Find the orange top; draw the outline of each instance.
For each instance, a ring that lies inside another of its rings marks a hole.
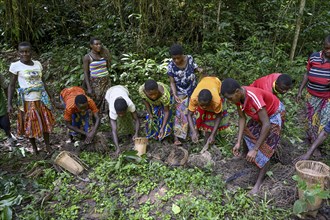
[[[197,109],[198,105],[198,96],[201,90],[206,89],[210,91],[212,95],[212,98],[211,103],[206,110],[212,112],[216,113],[220,113],[222,110],[222,103],[220,95],[221,87],[221,80],[216,77],[205,77],[201,79],[191,96],[188,109],[193,112]]]
[[[75,97],[82,94],[85,95],[85,91],[82,88],[75,86],[74,87],[66,88],[61,91],[60,95],[64,102],[66,107],[65,106],[64,120],[67,121],[71,121],[72,119],[72,114],[78,113],[79,111],[75,104]],[[87,96],[86,95],[88,102],[88,109],[89,109],[94,113],[98,112],[99,111],[95,103],[92,99]]]

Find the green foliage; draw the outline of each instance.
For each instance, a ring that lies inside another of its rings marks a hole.
[[[23,199],[23,195],[20,191],[20,187],[18,187],[22,185],[22,182],[14,178],[7,177],[5,172],[2,172],[0,176],[0,218],[5,220],[9,220],[13,219],[13,206],[18,205],[20,205]]]
[[[0,2],[0,34],[5,37],[0,43],[14,45],[23,40],[30,40],[41,51],[51,42],[56,46],[82,42],[87,42],[91,36],[101,36],[108,46],[114,49],[113,54],[124,53],[131,51],[137,51],[147,57],[153,56],[154,52],[148,49],[158,47],[168,47],[174,42],[180,42],[187,48],[190,53],[214,51],[220,43],[231,42],[237,51],[247,51],[252,48],[256,41],[267,42],[267,47],[271,49],[272,58],[277,56],[277,47],[288,53],[293,39],[299,2],[282,0],[272,1],[218,1],[214,0],[210,1],[201,0],[197,1],[179,0],[166,1],[162,0],[141,1],[116,0],[111,2],[103,0],[95,2],[88,0],[77,2],[73,0],[49,1],[42,0],[24,1],[12,1],[6,0]],[[301,33],[297,49],[297,56],[306,56],[310,51],[318,50],[322,43],[323,38],[328,34],[330,15],[326,9],[330,6],[330,1],[316,0],[307,2],[302,19]]]
[[[308,203],[309,205],[313,205],[315,202],[316,198],[326,199],[330,199],[330,190],[325,190],[321,188],[320,184],[316,184],[311,186],[308,186],[305,180],[301,179],[299,176],[295,175],[292,177],[298,184],[298,189],[302,190],[303,192],[303,197],[298,199],[294,204],[293,209],[293,213],[299,216],[303,213],[309,210],[307,208]]]

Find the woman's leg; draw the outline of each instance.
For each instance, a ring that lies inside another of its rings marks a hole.
[[[252,195],[258,193],[259,190],[262,183],[263,183],[265,176],[266,172],[268,171],[269,165],[269,160],[264,166],[264,167],[260,169],[257,179],[257,180],[254,186],[249,193],[250,194]]]
[[[35,138],[29,138],[29,140],[33,148],[33,154],[37,154],[36,155],[39,153],[37,148]]]
[[[46,147],[46,151],[50,153],[52,151],[52,147],[51,149],[50,144],[49,133],[43,133],[44,140]]]

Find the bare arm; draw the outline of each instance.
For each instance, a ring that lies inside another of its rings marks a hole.
[[[171,89],[173,93],[173,97],[174,97],[177,103],[181,103],[182,100],[177,96],[177,91],[175,82],[173,77],[169,76]]]
[[[43,76],[42,80],[44,87],[45,90],[49,97],[52,104],[52,105],[56,107],[57,105],[54,99],[54,96],[50,94],[49,89],[48,91],[48,87],[45,82],[44,78]]]
[[[8,89],[8,112],[13,112],[12,101],[13,96],[16,84],[18,79],[18,75],[12,74],[12,75]]]
[[[150,117],[154,117],[152,115],[151,107],[149,103],[145,100],[143,98],[143,103],[145,104],[147,113],[148,113]]]
[[[110,122],[112,130],[113,141],[115,145],[116,149],[116,151],[119,151],[119,145],[117,131],[117,124],[116,120],[110,119]]]
[[[216,114],[216,118],[215,120],[214,127],[210,135],[211,139],[214,139],[214,137],[218,129],[219,125],[221,121],[221,116],[220,118],[221,113],[217,113],[219,114]]]
[[[194,143],[198,142],[198,132],[194,125],[192,117],[193,113],[192,111],[188,110],[188,115],[187,115],[189,127],[192,132],[192,140]]]
[[[250,149],[246,157],[247,161],[252,162],[254,162],[260,146],[263,144],[267,137],[269,133],[270,129],[270,125],[269,116],[268,118],[267,112],[265,108],[260,109],[258,112],[259,119],[262,124],[262,126],[258,140],[257,140],[253,149]]]
[[[91,88],[89,79],[90,75],[89,65],[90,63],[90,57],[87,55],[85,55],[83,59],[83,66],[84,74],[84,78],[87,88],[89,94],[93,93]]]
[[[306,72],[303,79],[303,80],[299,88],[297,98],[296,96],[296,101],[299,101],[300,97],[301,99],[302,91],[306,85],[308,81],[308,76]]]
[[[4,90],[8,88],[8,87],[5,82],[6,81],[4,77],[2,76],[4,75],[0,75],[0,88],[4,89]]]
[[[140,124],[137,113],[136,111],[135,111],[131,113],[133,118],[135,121],[135,136],[134,134],[133,138],[134,140],[137,136],[138,138],[138,133],[140,126]]]
[[[8,96],[8,91],[7,92],[4,91],[8,90],[8,87],[9,86],[5,85],[5,80],[3,76],[1,74],[0,76],[0,89],[1,90],[3,89],[4,93],[6,93],[6,96]],[[0,93],[2,92],[0,91]]]
[[[67,127],[68,128],[73,131],[74,131],[83,135],[87,135],[88,134],[84,131],[74,126],[72,126],[70,121],[64,121],[67,123],[65,123]]]
[[[94,134],[95,134],[99,126],[100,122],[100,118],[98,112],[94,112],[96,113],[93,113],[93,117],[95,118],[95,123],[91,131],[90,132]]]
[[[164,106],[164,118],[161,129],[163,129],[164,130],[169,118],[169,106]]]
[[[94,114],[93,112],[93,116],[95,119],[95,123],[93,127],[90,132],[87,133],[85,142],[88,144],[91,143],[95,135],[100,123],[100,119],[98,113],[99,112],[95,112]]]
[[[239,115],[239,122],[238,127],[239,125],[238,139],[237,141],[240,145],[243,137],[243,133],[246,123],[246,117],[245,113],[241,110],[240,106],[237,106],[237,110]]]
[[[243,139],[243,134],[246,122],[246,117],[245,113],[241,110],[240,106],[235,106],[237,107],[237,111],[239,116],[239,121],[238,126],[239,128],[237,142],[234,147],[232,151],[235,156],[238,156],[239,154],[239,149],[241,145],[242,137]]]
[[[257,150],[258,150],[261,145],[263,144],[267,137],[269,133],[270,129],[270,121],[265,108],[262,108],[258,113],[259,119],[262,124],[262,126],[261,130],[260,135],[255,145],[254,149]]]

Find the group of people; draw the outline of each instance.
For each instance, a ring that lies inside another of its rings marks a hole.
[[[213,143],[218,132],[229,127],[227,109],[228,101],[236,105],[239,122],[239,127],[237,141],[232,150],[234,155],[244,158],[248,161],[257,165],[260,169],[257,181],[250,193],[256,193],[259,189],[269,165],[269,161],[273,154],[280,140],[280,135],[284,124],[285,108],[282,102],[278,99],[278,94],[285,94],[293,85],[291,77],[287,74],[275,73],[257,79],[250,86],[242,86],[236,79],[228,78],[222,81],[218,78],[207,73],[207,70],[198,67],[191,55],[185,55],[182,46],[174,43],[170,48],[171,59],[168,65],[167,73],[170,81],[170,85],[150,79],[140,86],[138,91],[146,108],[146,136],[150,139],[162,140],[170,135],[174,135],[174,145],[181,145],[183,141],[190,137],[192,142],[198,142],[200,134],[204,134],[204,144],[206,148]],[[120,153],[118,136],[118,132],[132,134],[132,140],[138,136],[140,125],[135,104],[130,98],[128,89],[123,85],[110,86],[109,73],[108,69],[110,60],[109,52],[103,47],[99,39],[93,38],[90,43],[91,51],[83,58],[84,72],[84,89],[76,86],[63,89],[60,94],[61,105],[55,105],[64,109],[64,117],[72,139],[77,135],[81,135],[87,143],[91,143],[100,123],[100,111],[108,111],[114,144],[116,148],[116,154]],[[35,139],[43,136],[47,151],[51,150],[49,137],[55,122],[52,112],[52,101],[42,78],[42,67],[40,62],[31,59],[31,45],[27,42],[21,42],[18,48],[20,60],[11,64],[9,71],[13,74],[8,90],[8,112],[13,112],[12,101],[16,82],[19,82],[18,98],[17,134],[29,138],[35,152],[38,152]],[[307,112],[309,123],[308,134],[313,145],[308,152],[297,159],[308,159],[319,145],[323,142],[330,131],[330,35],[325,40],[323,50],[312,54],[309,58],[307,66],[307,72],[299,89],[297,99],[301,98],[302,90],[307,86]],[[0,92],[0,125],[6,132],[8,139],[12,138],[10,131],[10,122],[4,106],[4,97]]]

